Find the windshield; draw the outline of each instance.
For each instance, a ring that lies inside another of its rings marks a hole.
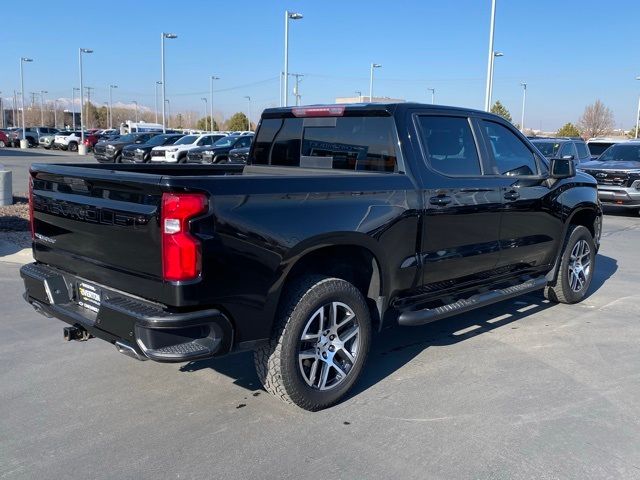
[[[541,141],[531,141],[540,151],[545,157],[550,158],[555,157],[561,145],[561,144],[557,142]]]
[[[171,139],[174,135],[158,135],[154,136],[146,142],[149,145],[155,146],[159,146],[167,144],[167,140]]]
[[[224,137],[216,141],[214,144],[215,147],[230,147],[234,145],[238,140],[241,137],[237,137],[227,136],[229,137]]]
[[[118,139],[118,141],[125,142],[132,142],[136,140],[137,136],[132,134],[128,134],[126,135],[120,136]]]
[[[179,145],[192,144],[195,142],[198,137],[197,135],[188,135],[184,137],[175,142],[175,145]]]
[[[596,143],[588,143],[588,147],[590,152],[592,156],[599,156],[612,145],[614,144],[612,143],[603,143],[600,142]]]
[[[600,161],[611,161],[634,162],[640,162],[640,143],[635,144],[616,144],[607,149],[598,159]]]

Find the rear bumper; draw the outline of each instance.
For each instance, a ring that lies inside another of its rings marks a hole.
[[[209,309],[184,312],[171,312],[162,306],[92,282],[100,291],[99,307],[94,311],[79,305],[77,286],[83,279],[43,264],[32,263],[23,266],[20,272],[25,284],[24,299],[45,316],[57,318],[70,325],[84,329],[93,336],[117,345],[120,351],[123,347],[133,349],[139,358],[165,362],[182,362],[222,355],[229,352],[233,343],[233,330],[230,320],[218,309]]]

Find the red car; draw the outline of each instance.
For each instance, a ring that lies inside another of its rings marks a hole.
[[[5,147],[9,145],[9,140],[5,132],[1,131],[0,132],[0,148]]]
[[[90,133],[85,135],[84,144],[87,148],[89,150],[93,149],[93,148],[97,142],[101,139],[99,135],[95,133]]]

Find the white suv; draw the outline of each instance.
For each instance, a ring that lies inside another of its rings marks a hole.
[[[78,150],[78,146],[81,141],[81,131],[75,131],[73,132],[61,132],[55,135],[53,143],[53,148],[59,148],[63,150],[76,151]]]
[[[162,162],[181,163],[185,161],[188,151],[194,148],[213,145],[216,140],[220,138],[220,134],[202,134],[198,135],[187,135],[181,138],[175,143],[171,145],[154,147],[151,151],[150,162]]]

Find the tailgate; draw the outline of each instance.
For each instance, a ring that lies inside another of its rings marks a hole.
[[[153,291],[153,286],[162,281],[162,267],[159,210],[162,193],[159,185],[162,177],[158,175],[58,165],[38,165],[32,168],[33,191],[34,245],[35,259],[91,280],[145,296]]]

